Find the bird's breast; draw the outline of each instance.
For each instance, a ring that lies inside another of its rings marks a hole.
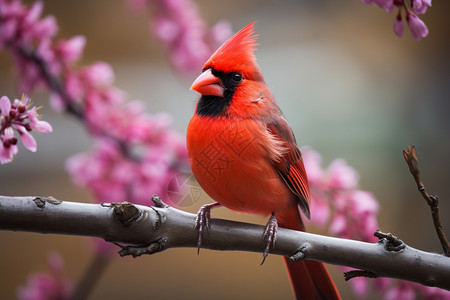
[[[219,118],[199,117],[194,115],[189,124],[187,134],[187,146],[189,159],[194,176],[207,194],[216,201],[232,210],[263,215],[267,215],[277,210],[281,210],[295,202],[290,191],[280,177],[272,163],[274,152],[281,151],[264,125],[256,120],[247,119],[236,120],[228,118],[217,119]]]

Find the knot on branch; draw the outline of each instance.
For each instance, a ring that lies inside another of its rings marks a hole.
[[[374,233],[374,237],[375,236],[380,239],[380,240],[384,245],[385,249],[388,251],[392,251],[397,252],[403,250],[406,246],[406,245],[402,240],[395,236],[390,233],[384,233],[378,230]]]
[[[151,255],[152,254],[160,252],[164,250],[167,242],[169,240],[165,237],[162,237],[148,245],[140,246],[127,246],[121,245],[117,243],[113,243],[115,244],[121,248],[121,250],[117,253],[122,257],[127,256],[131,256],[134,258],[138,257],[145,254]]]
[[[152,199],[152,203],[153,202],[155,207],[162,208],[169,208],[170,206],[164,203],[161,198],[156,195],[153,195],[151,201]]]
[[[114,207],[113,214],[114,216],[116,220],[117,220],[121,223],[127,226],[134,222],[140,218],[142,213],[134,204],[128,202],[125,202],[121,203],[114,203],[106,204],[102,203],[102,206],[110,207]]]
[[[32,199],[35,205],[39,208],[44,208],[46,203],[49,203],[53,205],[57,205],[62,203],[62,201],[60,200],[58,200],[51,196],[47,196],[49,197],[35,197]]]
[[[307,253],[309,250],[309,245],[304,245],[298,249],[297,250],[294,254],[289,257],[289,261],[292,262],[297,262],[306,259]]]
[[[438,200],[438,196],[433,195],[429,195],[430,199],[431,199],[431,203],[430,205],[433,212],[437,212],[438,210],[439,201]]]

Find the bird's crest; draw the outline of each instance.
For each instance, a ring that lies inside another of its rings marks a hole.
[[[213,68],[219,71],[226,72],[224,73],[239,71],[245,73],[251,71],[255,71],[255,67],[259,70],[256,63],[256,58],[253,52],[256,50],[256,41],[258,37],[254,30],[254,24],[257,22],[253,22],[246,26],[222,44],[208,60],[204,65],[203,69]]]

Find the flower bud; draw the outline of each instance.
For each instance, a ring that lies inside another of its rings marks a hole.
[[[414,145],[411,147],[408,146],[407,150],[403,150],[403,155],[409,167],[411,173],[415,178],[419,178],[420,174],[420,171],[418,166],[418,162],[416,149]]]

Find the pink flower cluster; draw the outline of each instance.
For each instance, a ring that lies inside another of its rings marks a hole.
[[[398,7],[398,11],[393,27],[394,32],[397,36],[401,37],[404,31],[403,18],[402,12],[404,9],[407,24],[413,37],[418,40],[427,36],[429,32],[427,27],[425,24],[417,15],[426,13],[427,9],[432,6],[431,0],[410,0],[411,10],[407,5],[407,0],[362,0],[363,3],[369,4],[374,3],[383,8],[388,12],[392,12],[396,6]]]
[[[48,273],[42,272],[30,275],[26,286],[19,287],[17,292],[19,300],[62,300],[70,298],[72,291],[72,283],[64,276],[64,264],[61,256],[56,253],[50,253],[48,257],[48,263],[50,270]]]
[[[377,219],[379,208],[378,202],[372,193],[358,189],[359,176],[355,170],[342,159],[336,159],[324,170],[322,166],[322,159],[319,153],[307,147],[301,148],[305,166],[307,171],[311,194],[311,219],[309,223],[318,227],[327,228],[329,232],[342,238],[353,239],[369,242],[377,242],[374,232],[379,228]],[[415,283],[384,278],[368,279],[361,276],[350,280],[355,294],[360,297],[368,296],[371,280],[374,284],[373,290],[384,295],[384,299],[391,300],[396,299],[413,300],[418,293],[428,299],[450,299],[450,292],[442,289],[423,286]],[[351,270],[347,267],[342,267],[343,272]]]
[[[29,98],[24,95],[21,100],[15,99],[12,104],[8,97],[4,96],[0,98],[0,163],[3,164],[11,162],[18,151],[17,143],[18,141],[14,133],[17,132],[24,146],[29,150],[33,152],[37,151],[37,145],[35,139],[30,133],[32,130],[43,133],[48,133],[52,131],[51,125],[47,122],[39,119],[36,106],[31,107],[31,102]]]
[[[93,151],[76,155],[67,160],[66,167],[75,182],[80,185],[89,189],[93,194],[97,202],[121,202],[126,201],[144,205],[150,205],[151,194],[161,195],[163,199],[167,199],[166,194],[171,180],[179,171],[176,162],[183,161],[186,157],[186,151],[179,135],[168,131],[167,125],[167,115],[156,115],[152,122],[159,123],[145,138],[154,139],[153,143],[144,147],[140,145],[136,147],[135,152],[125,154],[118,144],[108,139],[97,139]],[[138,158],[129,159],[135,154]],[[166,125],[160,124],[164,121]]]
[[[303,157],[308,176],[311,193],[311,223],[319,227],[328,227],[330,232],[342,238],[355,239],[370,242],[374,242],[378,240],[373,234],[378,228],[378,223],[377,218],[379,207],[378,203],[373,194],[358,189],[358,185],[359,177],[356,171],[351,167],[342,159],[337,159],[332,162],[325,171],[322,167],[322,159],[319,153],[307,147],[302,148]]]
[[[190,75],[194,72],[197,72],[208,58],[215,50],[222,43],[231,36],[232,30],[230,24],[225,21],[220,21],[209,30],[204,22],[200,17],[196,5],[190,0],[130,0],[130,4],[136,11],[144,9],[146,5],[154,5],[155,16],[151,24],[153,31],[166,48],[172,65],[177,71],[185,75]]]
[[[6,46],[11,49],[12,54],[16,56],[16,68],[19,74],[20,78],[21,89],[28,93],[36,86],[49,86],[48,78],[44,77],[43,70],[38,67],[34,58],[39,58],[46,67],[46,72],[50,75],[55,76],[59,74],[65,69],[66,65],[76,60],[81,52],[80,46],[74,45],[74,41],[61,41],[53,45],[51,41],[58,31],[56,20],[53,16],[48,16],[42,19],[39,19],[43,9],[43,3],[40,1],[35,2],[29,8],[25,6],[19,1],[14,1],[0,0],[0,51]],[[31,51],[35,51],[35,57],[24,58],[25,54]]]
[[[100,62],[77,69],[73,66],[81,56],[86,42],[84,37],[78,35],[68,40],[52,41],[58,30],[54,17],[39,18],[43,7],[42,2],[36,2],[29,7],[24,6],[17,0],[12,1],[0,0],[0,49],[7,47],[13,53],[22,87],[28,91],[36,87],[46,87],[50,92],[50,102],[56,110],[69,112],[83,121],[88,131],[94,137],[95,149],[91,152],[77,155],[68,160],[66,166],[75,181],[92,192],[98,202],[119,202],[126,201],[138,203],[149,203],[152,194],[164,195],[172,177],[182,168],[187,168],[187,158],[184,139],[181,135],[171,129],[171,118],[166,114],[151,115],[145,112],[144,105],[138,101],[127,102],[124,93],[113,86],[114,72],[108,64]],[[22,139],[25,143],[30,139],[23,133]]]

